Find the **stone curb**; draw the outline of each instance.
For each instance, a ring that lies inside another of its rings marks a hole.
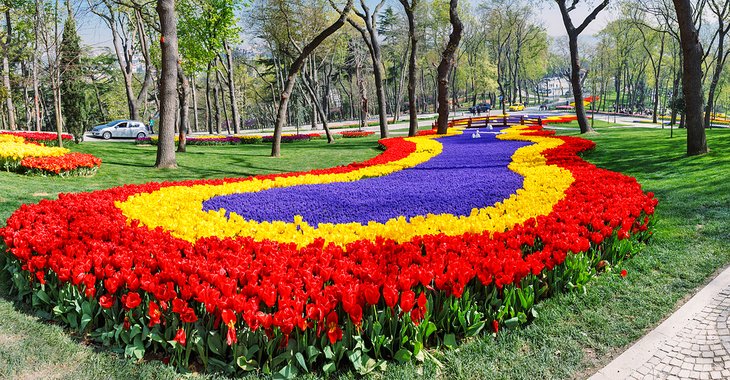
[[[715,298],[730,285],[730,267],[728,267],[697,293],[685,304],[662,323],[625,351],[606,366],[589,378],[589,380],[610,380],[625,379],[629,377],[651,359],[666,342],[677,335],[697,314],[702,312],[705,307],[715,302]],[[723,343],[730,337],[723,337]],[[715,323],[714,319],[706,323]]]

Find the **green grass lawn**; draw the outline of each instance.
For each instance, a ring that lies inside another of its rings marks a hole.
[[[730,130],[708,130],[708,143],[713,152],[701,157],[685,157],[685,134],[679,129],[670,140],[668,130],[607,128],[597,127],[599,133],[587,137],[599,143],[597,148],[584,156],[598,166],[635,176],[647,191],[654,191],[660,201],[657,209],[658,223],[654,240],[642,253],[625,263],[629,276],[601,275],[588,285],[588,293],[565,293],[544,301],[537,308],[541,317],[525,328],[469,341],[456,349],[433,352],[444,364],[441,369],[432,363],[400,365],[390,364],[383,378],[518,379],[585,378],[657,324],[715,272],[730,262],[730,182],[727,177],[730,166]],[[330,166],[365,159],[376,154],[375,138],[339,140],[336,145],[328,146],[322,142],[284,145],[284,159],[267,158],[268,146],[190,147],[190,152],[177,156],[182,169],[171,171],[156,170],[149,167],[155,158],[152,147],[135,147],[130,144],[83,144],[77,149],[96,154],[105,161],[97,177],[72,179],[28,178],[9,173],[0,173],[0,215],[3,220],[21,203],[35,202],[46,193],[53,197],[58,192],[91,190],[134,182],[248,175]],[[0,378],[24,376],[30,378],[176,378],[181,376],[159,363],[134,363],[69,334],[60,326],[42,322],[29,314],[23,305],[15,305],[2,297],[0,308]],[[343,373],[340,378],[355,378],[354,373]],[[559,131],[564,134],[576,135],[574,131]],[[0,295],[6,295],[6,288],[0,287]]]
[[[593,128],[617,127],[625,125],[623,124],[604,120],[605,116],[597,115],[595,120],[593,122]],[[550,124],[553,126],[563,128],[574,128],[578,129],[579,127],[577,120],[576,121],[572,121],[568,123],[562,123]],[[589,118],[589,126],[591,122]]]

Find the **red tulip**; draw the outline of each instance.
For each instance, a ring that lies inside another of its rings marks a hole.
[[[179,328],[173,340],[182,346],[186,346],[186,334],[184,330],[185,329]]]
[[[221,312],[221,317],[224,323],[228,327],[227,336],[227,343],[229,346],[237,342],[237,337],[236,333],[235,324],[237,319],[235,313],[230,310],[226,309]]]
[[[130,310],[138,306],[141,302],[141,298],[139,294],[135,292],[131,292],[133,293],[128,293],[122,296],[122,302],[126,310]]]
[[[338,317],[335,311],[329,313],[327,317],[327,335],[331,344],[333,344],[342,339],[343,333],[341,329],[338,324]]]
[[[150,300],[148,307],[148,315],[150,320],[148,326],[151,327],[160,323],[162,314],[159,307],[155,302],[151,301]]]

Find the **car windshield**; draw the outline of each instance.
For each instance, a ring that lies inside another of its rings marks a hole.
[[[116,120],[112,121],[106,124],[108,126],[113,126],[118,123],[123,121],[125,120]]]

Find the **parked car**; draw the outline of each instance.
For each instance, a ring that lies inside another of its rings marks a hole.
[[[521,111],[525,109],[525,107],[523,103],[517,102],[511,104],[508,109],[510,111]]]
[[[152,134],[152,129],[144,124],[143,122],[131,120],[115,120],[103,125],[96,126],[91,130],[92,136],[107,139],[114,137],[119,138],[143,138]]]
[[[467,110],[472,114],[484,112],[488,112],[491,108],[491,104],[487,103],[481,103],[471,107]]]

